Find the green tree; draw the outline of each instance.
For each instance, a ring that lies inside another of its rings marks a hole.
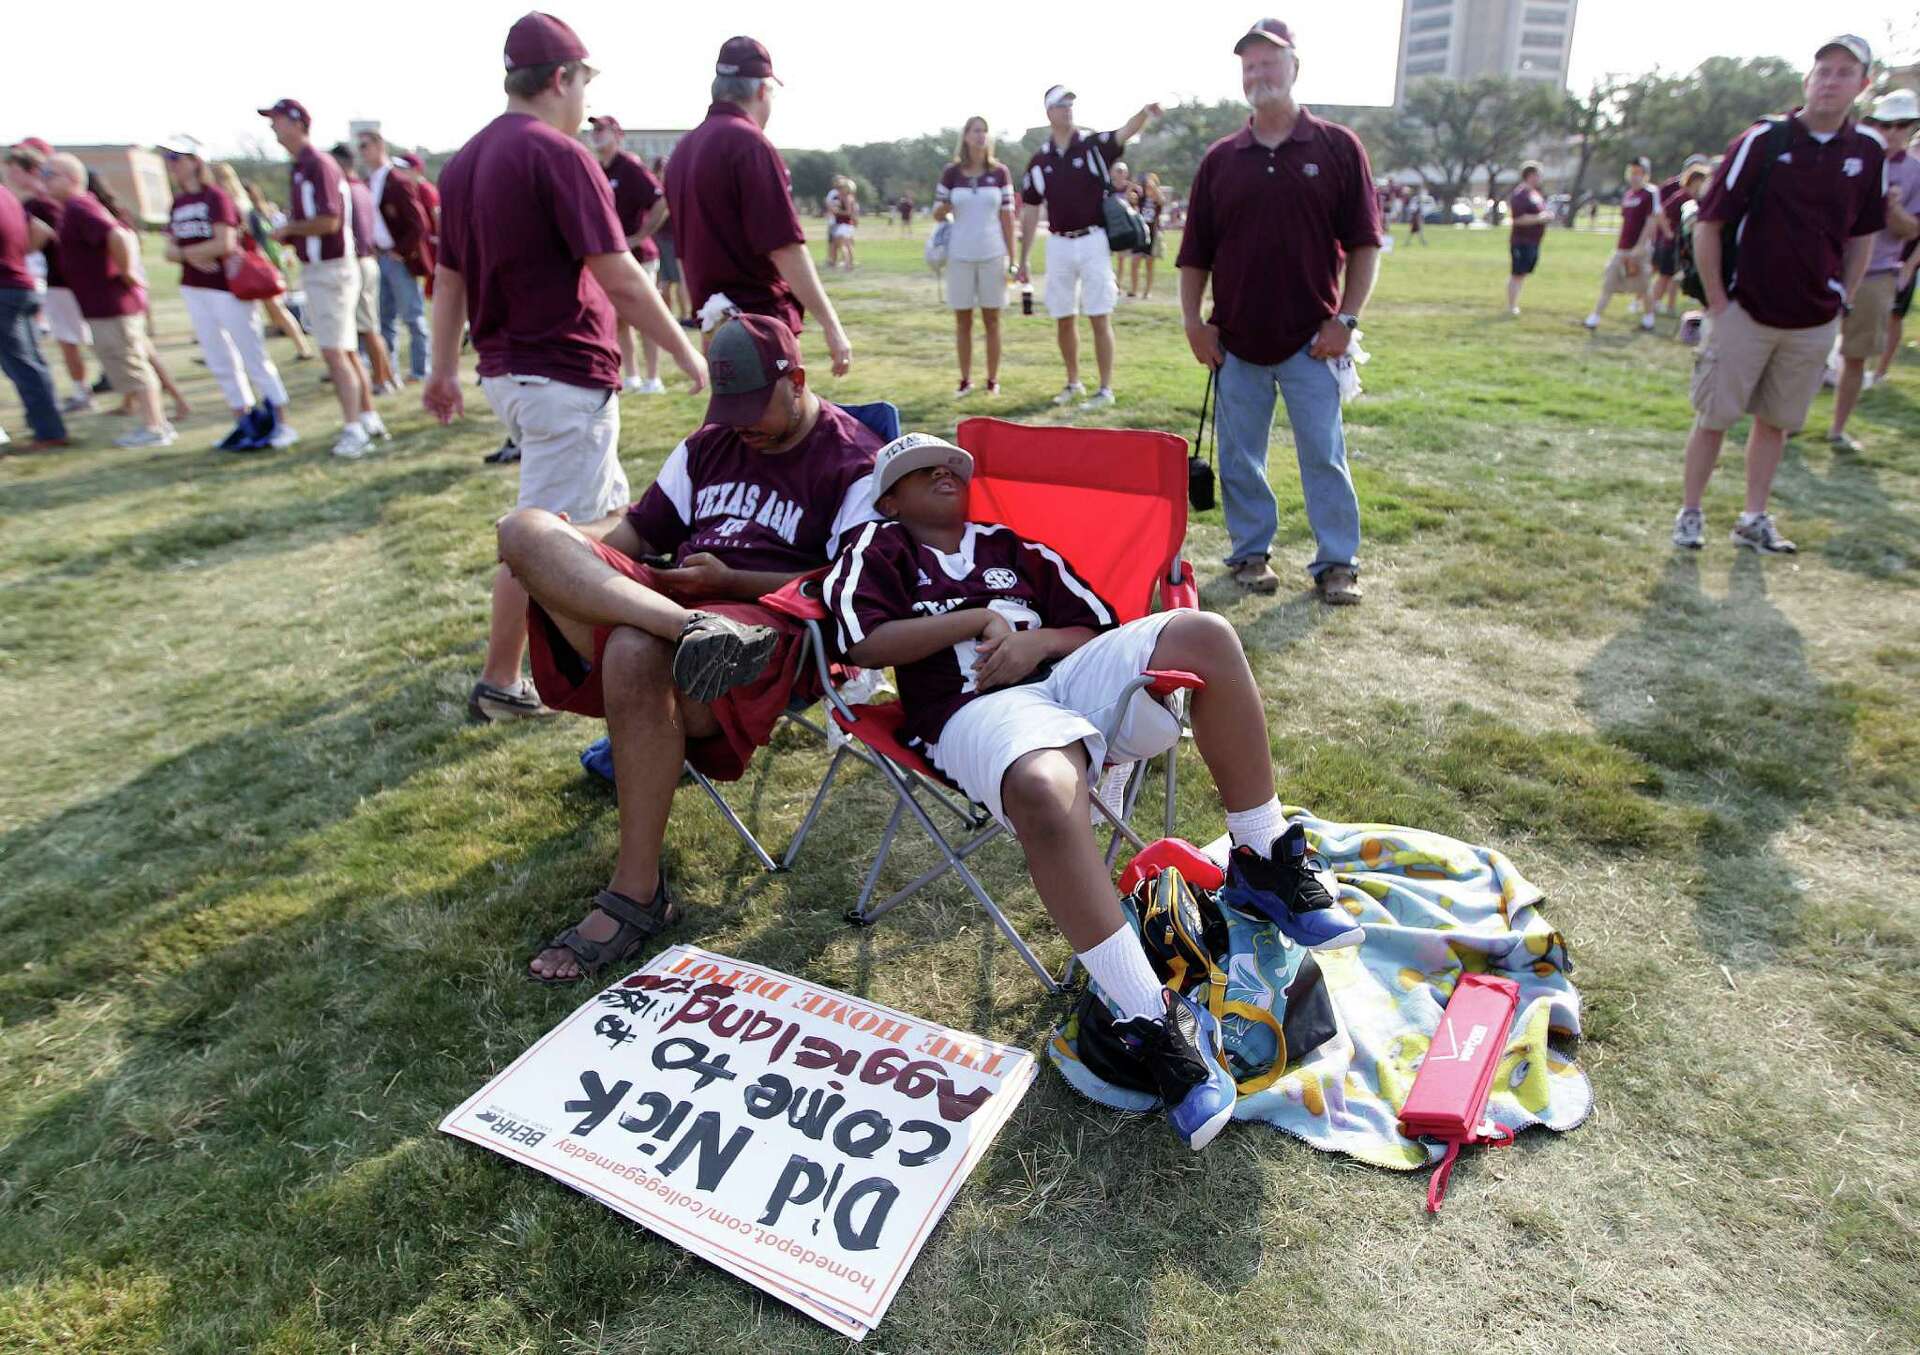
[[[1712,56],[1690,73],[1671,75],[1655,70],[1623,86],[1619,102],[1619,124],[1615,136],[1622,161],[1640,154],[1651,158],[1657,176],[1674,173],[1688,153],[1718,154],[1742,129],[1764,115],[1785,111],[1801,102],[1803,73],[1781,58],[1743,59]]]

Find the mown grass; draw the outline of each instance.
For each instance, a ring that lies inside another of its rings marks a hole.
[[[1157,1126],[1099,1112],[1047,1075],[959,1198],[870,1346],[885,1351],[1219,1350],[1907,1350],[1920,1341],[1920,1179],[1908,1144],[1920,1049],[1920,632],[1916,365],[1864,400],[1853,462],[1798,439],[1779,483],[1796,561],[1670,554],[1688,351],[1611,319],[1595,337],[1579,330],[1607,241],[1557,232],[1516,322],[1499,313],[1505,244],[1487,232],[1439,232],[1386,258],[1349,438],[1366,517],[1366,606],[1330,614],[1292,587],[1310,550],[1284,427],[1275,430],[1281,597],[1243,600],[1222,577],[1218,511],[1193,525],[1204,600],[1235,620],[1263,680],[1284,796],[1328,816],[1411,822],[1500,847],[1545,888],[1579,965],[1599,1112],[1580,1132],[1469,1160],[1439,1221],[1421,1215],[1421,1184],[1239,1128],[1196,1160]],[[326,458],[334,408],[310,366],[287,364],[307,438],[293,454],[242,462],[203,451],[225,426],[170,287],[161,287],[162,348],[203,410],[171,451],[113,452],[111,418],[82,421],[90,447],[0,469],[0,1348],[10,1351],[829,1350],[840,1340],[579,1196],[433,1132],[438,1118],[578,1000],[521,981],[524,958],[605,879],[613,809],[573,760],[595,729],[572,718],[508,729],[467,726],[461,707],[482,643],[492,518],[512,501],[511,477],[477,464],[498,436],[483,410],[449,431],[388,400],[396,443],[359,465]],[[700,799],[681,797],[667,850],[693,910],[679,937],[1033,1047],[1059,1013],[955,891],[857,933],[843,925],[884,799],[859,776],[839,793],[797,873],[763,877]],[[951,402],[950,330],[912,244],[873,230],[853,278],[834,278],[857,363],[827,394],[898,402],[909,426],[947,430],[965,409]],[[1163,272],[1153,300],[1121,311],[1118,423],[1190,432],[1201,391]],[[771,841],[795,827],[821,760],[802,740],[782,738],[735,797]],[[1011,315],[1002,416],[1048,421],[1059,374],[1047,320]],[[641,485],[701,407],[682,395],[625,402],[622,452]],[[1047,956],[1064,956],[1010,852],[982,869]],[[1183,778],[1182,828],[1211,837],[1219,820],[1197,764]],[[1738,506],[1737,452],[1708,500],[1716,539]]]

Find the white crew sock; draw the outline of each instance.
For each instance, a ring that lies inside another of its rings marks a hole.
[[[1247,810],[1228,812],[1225,817],[1233,847],[1247,846],[1264,856],[1270,855],[1273,841],[1285,833],[1289,825],[1277,798],[1270,798],[1266,803]]]
[[[1090,950],[1078,954],[1078,959],[1118,1011],[1121,1021],[1142,1017],[1158,1020],[1165,1014],[1164,989],[1154,972],[1135,933],[1124,921],[1115,932]]]

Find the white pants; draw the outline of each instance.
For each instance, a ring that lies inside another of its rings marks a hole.
[[[1110,247],[1104,230],[1097,225],[1082,236],[1048,236],[1043,296],[1050,316],[1057,319],[1083,314],[1092,317],[1110,315],[1115,308],[1118,294]]]
[[[256,394],[278,408],[289,404],[289,396],[265,344],[257,303],[238,299],[223,289],[188,286],[180,288],[189,318],[206,362],[231,410],[245,410],[256,404]]]
[[[1100,634],[1065,658],[1042,680],[989,693],[966,704],[950,718],[928,753],[931,761],[977,803],[987,808],[996,820],[1011,829],[1002,807],[1001,784],[1014,762],[1032,751],[1083,744],[1089,756],[1089,780],[1097,783],[1106,762],[1133,762],[1161,754],[1178,742],[1181,727],[1175,716],[1143,689],[1133,693],[1110,748],[1103,732],[1113,723],[1122,690],[1149,668],[1162,629],[1178,612],[1153,613]]]

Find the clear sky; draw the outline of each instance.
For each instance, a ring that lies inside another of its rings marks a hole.
[[[901,0],[818,0],[805,4],[742,0],[688,6],[546,0],[580,32],[602,74],[590,90],[590,111],[614,113],[626,127],[688,127],[703,114],[715,51],[725,38],[742,30],[766,42],[787,85],[769,131],[785,147],[818,147],[915,135],[983,114],[997,127],[1019,129],[1041,123],[1040,93],[1057,79],[1075,88],[1084,123],[1114,126],[1145,101],[1239,97],[1232,41],[1262,11],[1212,0],[1097,7],[1038,3],[927,5]],[[252,110],[289,95],[314,111],[318,137],[343,138],[349,117],[378,118],[399,143],[452,149],[500,109],[503,35],[530,0],[465,0],[427,5],[400,0],[329,0],[295,7],[210,1],[180,9],[138,0],[26,5],[5,24],[10,52],[0,109],[0,142],[37,134],[57,143],[152,141],[175,132],[192,133],[223,154],[271,141]],[[1841,23],[1883,48],[1894,34],[1910,60],[1920,37],[1914,0],[1860,0],[1833,8],[1758,4],[1750,0],[1581,0],[1570,73],[1576,86],[1602,73],[1687,68],[1710,55],[1782,55],[1800,62]],[[1401,0],[1355,0],[1288,7],[1283,0],[1255,0],[1294,24],[1303,60],[1302,101],[1351,104],[1390,103]]]

